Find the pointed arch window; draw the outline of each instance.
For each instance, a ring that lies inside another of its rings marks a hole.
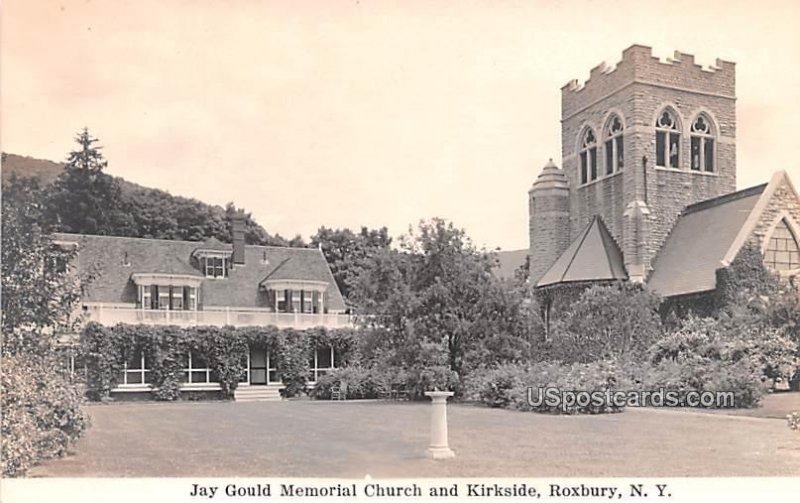
[[[770,237],[765,251],[764,262],[767,267],[775,271],[787,271],[796,269],[800,269],[800,247],[794,234],[787,223],[786,219],[782,219],[775,228]]]
[[[691,142],[691,169],[697,171],[714,172],[714,135],[711,121],[704,114],[700,114],[692,123],[690,132]]]
[[[609,175],[622,169],[624,162],[623,137],[623,125],[619,116],[613,115],[609,120],[606,127],[606,137],[604,146],[605,154],[605,160],[606,174]]]
[[[597,162],[597,139],[593,129],[587,128],[584,132],[581,141],[580,155],[581,171],[581,183],[584,184],[597,179],[598,175]]]
[[[656,165],[662,167],[679,168],[680,150],[680,131],[676,115],[671,109],[665,109],[658,117],[655,124],[656,134]]]

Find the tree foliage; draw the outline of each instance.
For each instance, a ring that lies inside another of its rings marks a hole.
[[[530,329],[529,312],[522,293],[497,279],[491,273],[494,257],[485,251],[477,249],[462,230],[441,219],[420,222],[416,231],[411,231],[401,239],[399,249],[381,249],[364,262],[350,281],[353,299],[360,311],[370,316],[366,320],[377,328],[372,334],[375,339],[366,343],[366,358],[384,359],[386,364],[413,369],[444,366],[460,375],[466,373],[465,362],[471,367],[491,362],[521,359],[528,353]]]
[[[559,360],[587,362],[605,358],[627,357],[639,354],[664,334],[659,313],[660,298],[640,285],[628,283],[620,283],[612,285],[595,285],[588,288],[572,303],[567,307],[561,317],[554,322],[553,337],[550,347],[554,350],[551,356]]]
[[[122,206],[121,189],[117,180],[103,172],[108,164],[101,152],[102,147],[96,145],[98,141],[86,128],[74,138],[79,148],[69,153],[63,174],[57,178],[48,194],[46,218],[55,231],[104,235],[114,235],[121,229],[126,229],[132,225],[131,216],[125,212]]]
[[[356,233],[347,228],[341,229],[330,229],[322,226],[311,239],[311,245],[319,247],[325,256],[338,287],[344,297],[352,307],[355,303],[351,284],[357,275],[376,254],[390,250],[391,240],[386,227],[373,230],[363,227]]]
[[[231,242],[231,231],[228,215],[237,208],[230,202],[225,208],[206,204],[195,199],[171,195],[166,191],[138,186],[105,173],[108,163],[102,154],[102,148],[88,130],[84,129],[75,138],[78,148],[69,154],[63,171],[53,183],[39,191],[38,195],[42,209],[36,222],[47,231],[138,237],[160,239],[200,241],[212,237],[224,242]],[[247,244],[305,247],[305,243],[299,235],[289,239],[269,233],[253,219],[252,215],[245,212],[246,240]]]
[[[43,212],[41,190],[35,180],[12,178],[9,184],[3,186],[2,200],[2,310],[3,354],[8,355],[20,353],[46,354],[53,349],[59,334],[71,332],[79,320],[75,315],[75,306],[81,295],[80,285],[88,283],[89,277],[80,282],[69,266],[75,252],[56,245],[39,224]]]
[[[29,467],[42,460],[63,455],[88,425],[88,419],[80,409],[81,397],[76,387],[59,371],[57,345],[60,337],[73,331],[79,319],[75,315],[76,304],[80,297],[80,284],[69,266],[74,252],[56,245],[39,225],[43,208],[40,188],[35,180],[13,178],[3,187],[2,202],[2,380],[2,468],[5,476],[24,475]]]

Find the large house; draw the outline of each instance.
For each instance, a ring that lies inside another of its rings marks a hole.
[[[339,328],[352,326],[343,299],[321,249],[245,245],[244,221],[240,214],[232,218],[232,245],[213,238],[200,242],[58,233],[52,237],[59,246],[77,248],[77,273],[90,279],[84,293],[80,307],[87,320],[110,326],[120,323],[157,325],[264,326],[303,329],[315,327]],[[247,364],[247,377],[239,386],[268,386],[274,396],[280,386],[280,380],[265,348],[251,347]],[[146,382],[147,362],[142,354],[126,365],[117,391],[145,391],[148,387]],[[207,365],[190,356],[187,360],[187,387],[194,390],[219,389]],[[310,364],[315,377],[334,367],[335,360],[332,348],[320,348]]]
[[[653,56],[649,47],[634,45],[623,52],[622,59],[614,68],[603,64],[591,70],[590,79],[582,84],[573,80],[562,88],[562,169],[549,161],[529,191],[529,278],[543,299],[546,316],[559,291],[599,282],[628,281],[643,283],[672,302],[700,303],[718,288],[719,271],[729,267],[746,245],[761,251],[766,267],[786,277],[800,273],[800,197],[785,172],[776,172],[768,183],[736,192],[736,160],[735,63],[719,60],[709,69],[696,64],[692,55],[678,52],[667,62]]]

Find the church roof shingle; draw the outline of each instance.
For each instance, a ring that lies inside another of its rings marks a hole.
[[[679,217],[666,241],[653,262],[653,270],[647,282],[650,289],[665,297],[708,291],[716,288],[716,270],[724,266],[723,261],[765,190],[767,183],[688,206]]]

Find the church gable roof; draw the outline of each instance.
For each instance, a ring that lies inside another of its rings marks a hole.
[[[760,185],[688,206],[679,217],[665,243],[657,255],[653,264],[653,270],[647,282],[649,288],[665,297],[708,291],[716,288],[716,270],[725,266],[724,260],[745,228],[747,223],[757,211],[757,206],[765,206],[760,201],[769,199],[771,192],[766,184]]]
[[[561,283],[591,281],[610,281],[627,279],[622,253],[600,217],[596,215],[591,222],[559,257],[537,283],[537,288]]]

